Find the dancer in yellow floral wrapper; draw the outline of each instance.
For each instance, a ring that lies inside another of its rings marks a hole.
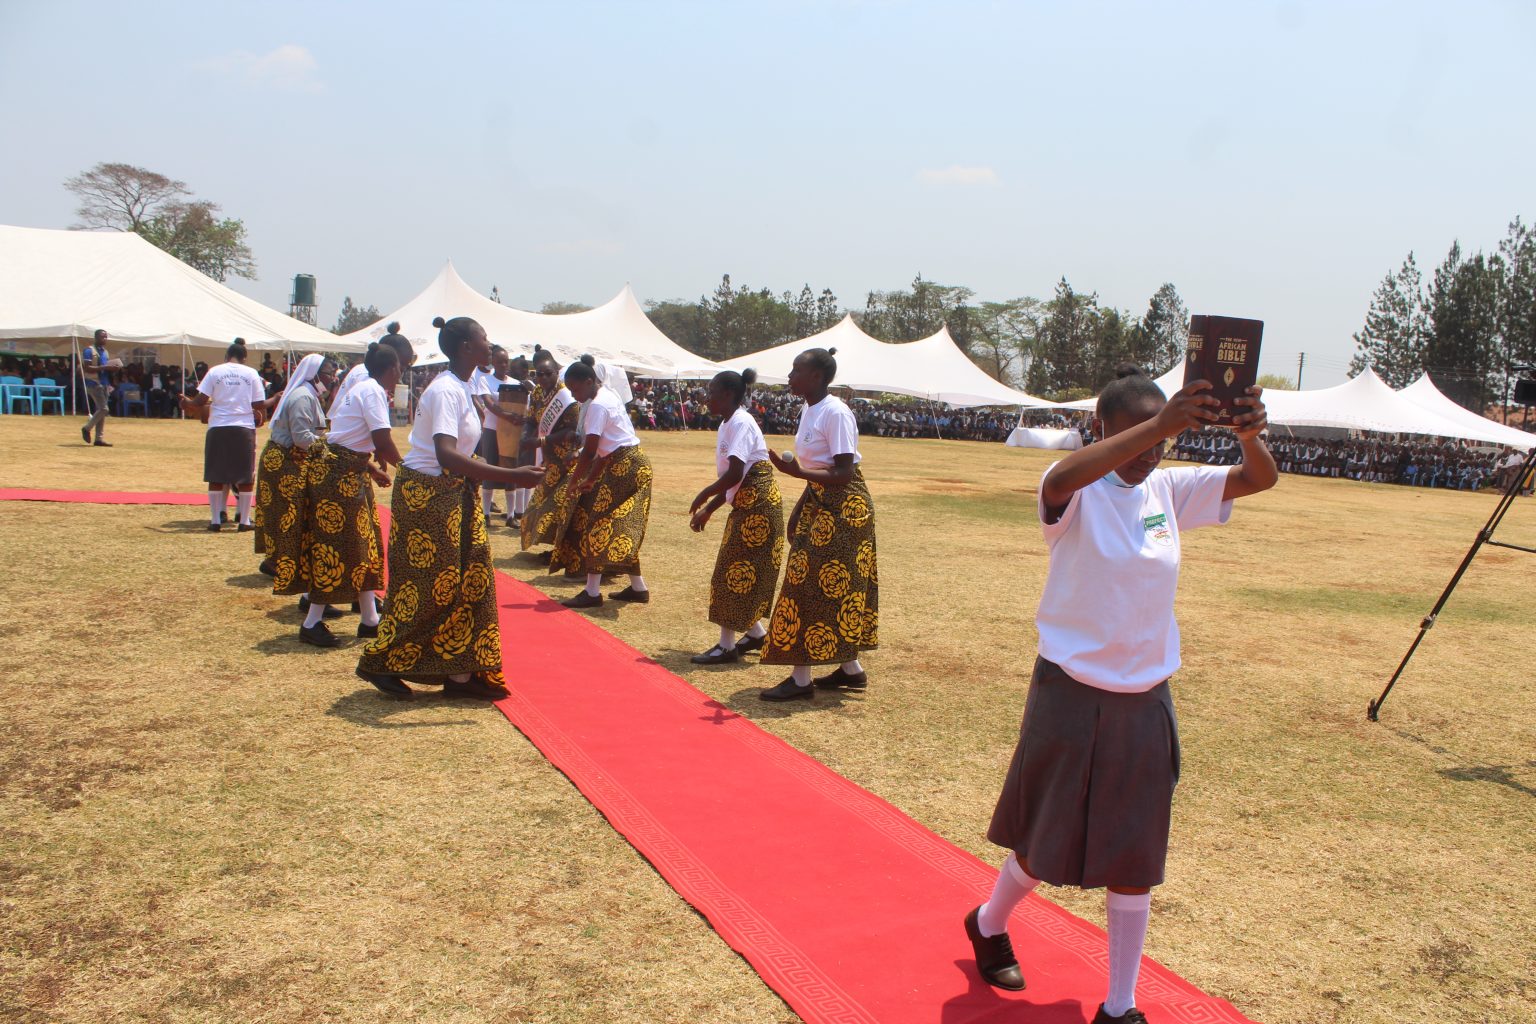
[[[524,551],[538,544],[558,545],[570,521],[573,504],[569,491],[570,470],[574,467],[581,447],[576,428],[580,407],[569,390],[561,385],[559,364],[551,352],[536,346],[532,362],[535,390],[531,404],[537,417],[527,424],[525,445],[532,444],[537,452],[535,464],[544,474],[539,484],[532,492],[521,526],[521,546]]]
[[[299,535],[303,527],[298,511],[289,512],[302,489],[302,472],[306,455],[311,446],[323,438],[326,420],[321,403],[321,389],[333,388],[335,381],[335,363],[320,353],[305,356],[294,370],[272,417],[270,437],[259,458],[252,520],[255,526],[255,553],[263,558],[258,569],[264,574],[276,577],[273,546],[280,544],[295,559],[299,548]]]
[[[331,434],[312,448],[305,465],[306,507],[306,536],[298,571],[308,582],[309,591],[300,605],[307,615],[300,629],[300,640],[321,647],[337,647],[341,642],[324,624],[323,617],[339,611],[335,606],[356,601],[361,615],[358,637],[375,638],[380,620],[376,597],[384,584],[382,542],[372,485],[389,485],[388,469],[402,461],[391,432],[389,395],[402,376],[399,358],[394,348],[375,343],[364,358],[368,376],[352,387],[331,409]]]
[[[388,550],[389,586],[386,608],[374,639],[365,645],[356,674],[390,696],[408,700],[414,693],[405,681],[442,685],[444,696],[493,700],[505,696],[498,611],[485,517],[476,493],[481,480],[530,487],[540,478],[537,470],[494,467],[474,458],[482,428],[467,387],[471,373],[489,359],[490,345],[483,328],[473,319],[461,317],[446,321],[438,317],[439,347],[450,363],[423,392],[410,436],[411,446],[396,475],[391,501],[392,520]]]
[[[785,548],[782,502],[761,429],[745,406],[746,395],[757,375],[749,368],[740,374],[726,370],[712,379],[707,393],[710,412],[721,419],[716,448],[716,466],[719,478],[699,492],[691,505],[691,528],[700,533],[713,513],[725,503],[732,503],[712,577],[709,621],[720,626],[720,639],[713,648],[690,659],[697,664],[732,663],[745,653],[763,648],[767,633],[763,622],[772,601]]]
[[[795,358],[789,377],[790,391],[806,400],[796,434],[796,450],[781,456],[769,449],[768,458],[779,472],[808,482],[789,520],[790,551],[783,585],[774,607],[762,663],[792,665],[792,675],[758,695],[765,701],[785,701],[813,698],[810,666],[837,664],[835,671],[814,681],[817,688],[863,691],[868,679],[858,653],[877,647],[878,585],[874,506],[859,467],[857,422],[845,403],[827,393],[836,373],[835,349],[810,348]]]
[[[651,597],[640,570],[639,557],[647,526],[651,501],[652,467],[640,445],[621,399],[611,388],[600,382],[589,355],[565,369],[566,384],[577,401],[587,403],[579,430],[585,441],[571,474],[570,492],[578,496],[570,525],[551,559],[551,571],[585,571],[587,578],[586,590],[561,603],[568,607],[581,609],[602,606],[601,577],[607,573],[628,573],[630,584],[611,596],[616,601],[647,604]]]

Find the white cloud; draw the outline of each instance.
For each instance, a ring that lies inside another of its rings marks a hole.
[[[241,50],[198,62],[197,69],[222,74],[245,82],[250,85],[292,92],[320,92],[324,87],[317,76],[318,64],[315,58],[305,47],[290,43],[279,46],[267,53],[258,55]]]
[[[917,176],[919,182],[926,185],[957,186],[996,185],[999,181],[998,176],[993,168],[985,166],[971,166],[951,165],[950,167],[939,169],[925,169],[920,171]]]

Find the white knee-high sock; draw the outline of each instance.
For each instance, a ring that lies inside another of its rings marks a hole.
[[[366,626],[377,626],[380,620],[377,601],[377,591],[362,591],[359,596],[360,615],[361,623]]]
[[[484,514],[488,519],[493,515],[493,511],[494,491],[487,489],[482,489],[482,506]]]
[[[978,929],[983,936],[995,936],[1006,931],[1008,918],[1013,909],[1040,884],[1039,880],[1027,874],[1018,862],[1016,854],[1011,852],[1002,865],[990,899],[979,908],[977,920]]]
[[[529,490],[526,488],[518,488],[510,492],[512,496],[509,505],[509,511],[515,510],[516,514],[521,515],[527,511],[527,506],[529,498]]]
[[[729,651],[734,649],[736,642],[736,632],[721,626],[719,645],[723,651]]]
[[[251,525],[251,511],[253,492],[243,491],[237,493],[237,512],[238,522],[243,525]]]
[[[587,573],[586,593],[591,596],[599,596],[601,583],[601,573]]]
[[[846,674],[853,675],[862,674],[864,670],[859,659],[855,658],[842,664],[841,668]]]
[[[303,623],[303,628],[311,628],[320,623],[326,610],[327,606],[315,603],[311,603],[307,611],[305,619]]]
[[[216,525],[220,523],[224,502],[224,494],[222,490],[210,490],[208,493],[208,499],[210,510],[212,524]]]
[[[1104,1003],[1105,1012],[1111,1016],[1121,1016],[1134,1006],[1134,994],[1150,916],[1150,893],[1131,895],[1108,892],[1106,898],[1109,951],[1109,988]]]
[[[767,630],[762,620],[757,620],[748,630],[746,635],[754,639],[759,639],[766,635]]]
[[[811,666],[794,666],[792,670],[792,677],[798,687],[807,687],[811,685]]]
[[[642,575],[633,573],[629,574],[630,586],[635,592],[646,592],[648,589]]]

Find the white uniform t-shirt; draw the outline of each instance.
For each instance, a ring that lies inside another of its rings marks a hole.
[[[480,419],[469,397],[468,384],[446,368],[436,376],[421,395],[415,421],[409,436],[410,448],[402,460],[408,468],[433,476],[443,475],[435,453],[434,435],[445,434],[454,437],[456,450],[468,458],[476,451],[482,432]]]
[[[750,472],[755,464],[768,458],[768,449],[760,428],[753,416],[744,408],[739,407],[732,415],[722,422],[718,430],[716,463],[718,473],[724,474],[728,468],[732,455],[744,463],[745,472]],[[741,483],[727,490],[725,497],[726,502],[733,502]]]
[[[1208,466],[1154,470],[1142,484],[1127,488],[1105,477],[1074,493],[1058,522],[1045,523],[1044,482],[1058,462],[1044,474],[1037,508],[1050,554],[1048,575],[1036,617],[1040,655],[1060,666],[1072,679],[1103,690],[1143,693],[1172,676],[1180,665],[1180,634],[1173,614],[1183,531],[1227,522],[1233,503],[1221,500],[1230,467]]]
[[[823,470],[833,468],[835,455],[851,454],[855,465],[862,461],[858,451],[858,431],[856,419],[846,403],[832,395],[828,395],[814,405],[807,404],[803,406],[796,434],[795,454],[798,464],[806,468]]]
[[[252,407],[264,402],[266,398],[264,382],[256,370],[238,362],[227,362],[211,369],[199,385],[198,391],[210,398],[209,428],[235,426],[255,429]]]
[[[597,455],[602,458],[622,447],[637,445],[639,441],[623,403],[615,392],[605,385],[599,387],[595,396],[586,408],[582,424],[583,436],[598,435]]]
[[[477,367],[473,372],[469,381],[471,396],[484,395],[490,397],[493,407],[499,400],[499,389],[502,383],[515,383],[510,376],[504,381],[496,377],[493,371],[486,371]],[[484,425],[486,429],[493,430],[497,429],[500,423],[500,417],[493,411],[489,411],[485,414]]]
[[[338,383],[336,393],[332,401],[332,409],[339,408],[342,401],[347,395],[349,391],[363,381],[370,380],[371,376],[363,362],[359,362],[346,372]]]
[[[383,387],[370,377],[351,388],[343,398],[334,404],[331,410],[331,428],[328,438],[329,443],[359,452],[371,452],[376,449],[371,435],[374,430],[391,428],[389,399]]]

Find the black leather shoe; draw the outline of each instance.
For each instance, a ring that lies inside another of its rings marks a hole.
[[[94,441],[94,446],[99,447],[112,447],[111,444],[101,440]]]
[[[258,567],[258,571],[262,574],[272,577],[276,577],[276,569],[270,559],[262,561]]]
[[[1133,1007],[1120,1016],[1110,1016],[1101,1003],[1091,1024],[1148,1024],[1146,1016],[1137,1008]]]
[[[207,527],[208,532],[221,532],[221,523],[214,523],[210,522]]]
[[[342,617],[343,613],[340,609],[333,606],[327,606],[322,619],[334,619]],[[310,600],[307,595],[301,595],[299,599],[299,609],[301,613],[307,613],[311,605]]]
[[[91,444],[91,440],[89,428],[88,426],[82,426],[81,428],[82,440],[87,444]]]
[[[752,652],[760,651],[767,643],[767,633],[760,637],[743,636],[738,639],[734,649],[739,657]]]
[[[585,590],[576,595],[561,602],[564,607],[575,609],[583,609],[601,606],[604,602],[602,595],[590,595]]]
[[[376,638],[378,634],[378,624],[368,625],[359,623],[356,634],[359,638],[372,639]]]
[[[243,523],[238,525],[237,530],[238,533],[242,533],[254,531],[255,527],[253,524],[245,524]]]
[[[690,660],[693,664],[708,665],[731,663],[735,662],[740,658],[737,649],[726,650],[718,644],[705,652],[692,656]]]
[[[861,691],[866,689],[868,684],[867,673],[863,672],[852,674],[845,672],[840,665],[834,672],[814,680],[814,685],[819,688],[826,689],[844,689],[852,691]]]
[[[357,667],[355,674],[372,685],[385,694],[403,700],[408,700],[412,698],[414,692],[398,676],[369,672]]]
[[[978,972],[992,986],[1011,991],[1022,991],[1026,985],[1006,931],[996,936],[986,937],[980,933],[977,922],[979,906],[968,913],[964,922],[965,932],[972,945]]]
[[[608,596],[615,601],[645,604],[649,602],[651,596],[649,590],[637,591],[631,585]]]
[[[442,697],[449,699],[472,699],[486,701],[495,701],[509,696],[505,687],[487,682],[478,674],[474,674],[469,680],[461,683],[448,679],[443,682]]]
[[[342,642],[340,638],[336,637],[322,621],[310,627],[300,627],[299,636],[301,641],[320,647],[330,648],[340,646]]]
[[[764,701],[775,702],[786,702],[796,700],[812,700],[814,696],[814,687],[797,685],[792,675],[776,686],[760,691],[759,698]]]

